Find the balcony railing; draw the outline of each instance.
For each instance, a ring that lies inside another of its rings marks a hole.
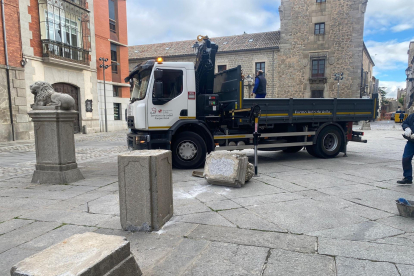
[[[82,8],[86,9],[88,8],[87,4],[87,0],[63,0],[65,1],[76,5]]]
[[[89,51],[78,47],[73,46],[60,42],[48,40],[42,40],[43,48],[43,57],[46,57],[59,59],[77,63],[84,65],[90,65],[89,58]]]
[[[327,78],[325,77],[316,77],[312,76],[314,77],[309,78],[309,83],[312,84],[323,84],[327,83]]]

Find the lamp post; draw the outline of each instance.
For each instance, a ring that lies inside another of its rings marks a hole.
[[[107,113],[106,96],[106,85],[105,74],[105,70],[109,68],[112,65],[107,65],[104,63],[109,61],[108,60],[107,58],[100,57],[99,60],[100,61],[102,62],[99,67],[103,69],[103,73],[104,91],[104,105],[105,123],[105,132],[109,131],[108,130],[107,125]]]

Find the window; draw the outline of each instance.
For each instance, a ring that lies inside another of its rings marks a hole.
[[[315,24],[315,29],[314,31],[315,35],[320,35],[325,34],[325,23],[319,23]]]
[[[323,90],[312,90],[311,93],[311,98],[324,98],[323,95]]]
[[[316,60],[312,60],[312,78],[321,78],[325,77],[325,60],[323,59],[318,59]]]
[[[218,65],[218,72],[221,72],[227,70],[227,65]]]
[[[113,97],[120,97],[121,87],[117,86],[113,86]]]
[[[108,0],[109,16],[109,20],[110,30],[111,32],[116,33],[116,5],[115,1],[117,0]]]
[[[121,117],[121,104],[119,103],[114,103],[114,120],[119,120],[123,119]]]
[[[161,81],[163,84],[163,95],[161,99],[153,99],[153,103],[159,105],[159,104],[163,104],[178,96],[182,93],[183,89],[183,71],[181,70],[176,70],[164,69],[162,78],[157,81]]]
[[[265,74],[265,62],[256,62],[255,67],[256,67],[255,70],[256,75],[258,71],[261,70],[263,71],[263,77]]]
[[[117,51],[117,47],[116,45],[111,43],[111,61],[112,73],[118,73],[118,67],[117,59],[118,61]]]
[[[319,3],[326,2],[326,0],[316,0],[316,3]]]

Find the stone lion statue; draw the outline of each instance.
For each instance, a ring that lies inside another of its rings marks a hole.
[[[31,107],[34,108],[37,106],[56,106],[63,110],[73,110],[75,106],[75,101],[70,95],[61,93],[55,92],[53,88],[50,84],[46,82],[38,81],[30,86],[31,93],[35,96],[34,103]]]

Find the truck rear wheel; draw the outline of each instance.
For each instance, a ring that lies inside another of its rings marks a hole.
[[[343,145],[344,141],[343,136],[341,132],[337,127],[333,126],[327,126],[318,134],[317,141],[315,147],[315,153],[322,158],[332,158],[336,157],[339,153]]]
[[[315,150],[316,145],[312,145],[310,146],[306,146],[306,149],[309,154],[315,157],[320,158],[322,157],[318,155]]]
[[[172,145],[172,153],[173,163],[174,167],[181,169],[191,169],[200,168],[204,164],[206,155],[207,149],[205,142],[200,135],[189,131],[184,131],[186,132],[179,133]]]

